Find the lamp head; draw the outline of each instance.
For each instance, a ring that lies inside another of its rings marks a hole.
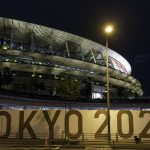
[[[113,27],[109,25],[107,27],[106,25],[105,31],[108,35],[109,34],[113,31]]]

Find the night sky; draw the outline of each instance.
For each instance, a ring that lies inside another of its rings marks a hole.
[[[85,0],[54,0],[56,1],[48,0],[8,0],[4,0],[0,2],[0,16],[34,23],[39,24],[58,29],[78,35],[92,40],[98,42],[103,45],[105,45],[105,36],[103,32],[103,28],[106,23],[111,23],[115,25],[115,30],[113,34],[109,40],[109,48],[110,48],[116,51],[128,60],[131,65],[132,69],[132,75],[141,81],[144,92],[144,96],[150,96],[150,92],[149,88],[150,82],[150,45],[149,47],[150,39],[150,4],[149,0]]]

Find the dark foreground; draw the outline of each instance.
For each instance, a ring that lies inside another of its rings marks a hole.
[[[123,149],[126,150],[130,150],[134,149],[139,150],[150,149],[150,141],[146,141],[144,140],[137,144],[133,139],[131,140],[127,140],[119,141],[117,144],[115,141],[111,141],[111,144],[108,144],[106,140],[88,141],[79,141],[61,140],[54,140],[38,139],[1,139],[0,142],[0,150],[13,150],[11,149],[18,150],[22,150],[26,149],[31,150],[51,150],[55,149],[60,150],[76,150],[74,149],[83,150],[113,150],[117,149],[119,150]]]

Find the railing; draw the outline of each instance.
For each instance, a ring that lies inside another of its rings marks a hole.
[[[48,134],[42,133],[37,133],[37,138],[34,139],[46,139],[54,141],[72,141],[87,142],[85,141],[97,142],[101,141],[102,142],[107,142],[108,140],[108,134],[101,134],[98,136],[94,134],[96,133],[84,133],[82,132],[81,136],[78,138],[73,138],[69,137],[67,133],[64,132],[66,131],[62,131],[62,133],[46,133]],[[124,143],[128,141],[131,143],[139,143],[137,142],[145,143],[150,142],[150,138],[143,138],[139,136],[136,136],[139,134],[135,134],[129,138],[123,138],[118,135],[118,133],[111,133],[111,142],[114,143]],[[28,133],[24,133],[22,138],[19,137],[19,133],[11,133],[10,135],[6,134],[8,133],[0,132],[0,139],[31,139],[30,135]]]
[[[55,149],[69,149],[76,148],[82,150],[80,149],[85,149],[85,148],[90,150],[93,149],[97,150],[97,148],[104,149],[116,149],[121,148],[125,149],[134,148],[134,149],[138,148],[140,149],[145,148],[149,149],[150,147],[150,139],[139,139],[139,141],[137,141],[137,140],[134,136],[129,139],[123,139],[119,137],[117,133],[112,133],[111,136],[111,141],[112,142],[108,143],[108,136],[107,134],[100,136],[98,137],[100,138],[95,138],[95,134],[91,133],[82,133],[79,139],[72,139],[67,137],[64,131],[61,133],[55,133],[54,136],[49,136],[53,134],[48,133],[47,135],[40,133],[37,139],[31,139],[28,134],[24,134],[24,138],[22,139],[21,139],[16,135],[18,134],[11,134],[10,138],[4,139],[2,139],[2,137],[3,133],[0,133],[0,138],[1,136],[0,143],[0,148],[3,147],[13,149],[18,149],[16,148],[22,149],[20,148],[25,149],[25,148],[30,149],[31,146],[31,149],[40,147],[40,148],[44,147],[44,149],[50,149],[48,150]]]
[[[11,47],[9,46],[10,44],[9,42],[5,41],[5,44],[0,44],[0,47],[5,50],[9,49],[10,50],[16,50],[30,52],[28,51],[42,54],[50,55],[59,56],[65,57],[69,57],[67,56],[68,55],[64,56],[64,52],[61,51],[63,50],[52,48],[50,48],[50,49],[46,47],[37,47],[31,48],[30,45],[26,44],[19,43],[13,42],[13,45]],[[104,66],[106,66],[106,64],[103,59],[96,64],[98,64]],[[82,60],[83,62],[81,55],[80,57],[76,57],[77,60]],[[87,60],[85,56],[85,58],[84,61],[89,62],[90,62],[88,58]],[[109,67],[114,68],[112,64],[111,63]],[[71,54],[71,58],[74,59],[75,59],[73,54],[72,56]]]

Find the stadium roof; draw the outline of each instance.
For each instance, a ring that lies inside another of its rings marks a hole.
[[[23,36],[19,38],[27,38],[23,35],[33,32],[35,36],[45,43],[54,45],[59,46],[63,45],[66,41],[72,41],[80,46],[83,54],[85,56],[89,55],[90,52],[91,54],[91,50],[92,50],[96,59],[100,59],[102,57],[101,54],[104,56],[105,56],[105,47],[102,45],[98,43],[94,42],[90,40],[73,34],[62,31],[52,28],[39,25],[31,23],[29,23],[12,19],[2,18],[1,16],[0,21],[0,28],[8,28],[12,29],[12,27],[15,31],[15,29],[21,34],[15,35],[18,36]],[[113,57],[115,59],[125,66],[125,67],[127,71],[126,73],[131,74],[131,67],[127,60],[119,54],[113,50],[109,49],[109,56]]]

